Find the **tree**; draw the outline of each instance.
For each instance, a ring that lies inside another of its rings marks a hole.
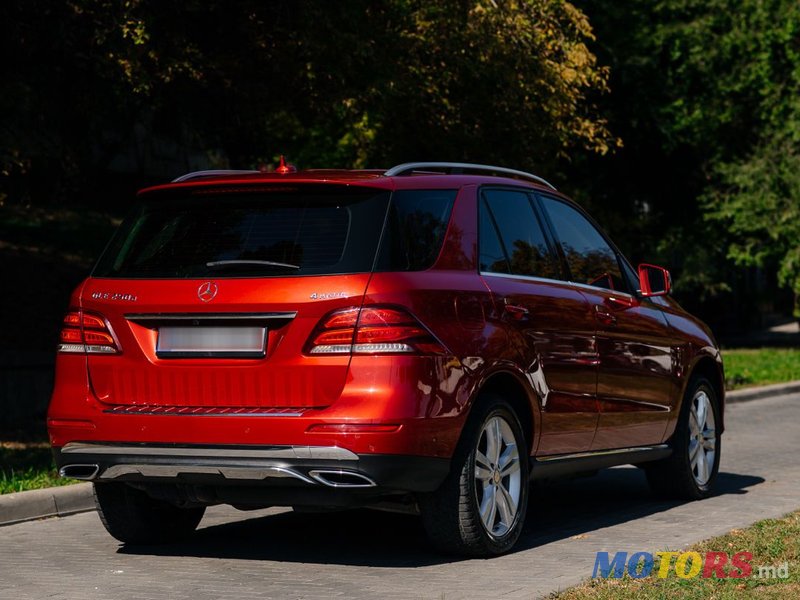
[[[253,166],[285,153],[301,166],[380,166],[409,159],[470,159],[544,170],[575,147],[602,154],[617,143],[595,108],[595,98],[605,92],[608,74],[587,47],[593,34],[585,15],[565,0],[444,0],[437,2],[398,0],[331,2],[327,0],[260,0],[171,2],[92,0],[11,0],[0,7],[0,36],[8,57],[0,83],[4,122],[0,132],[1,192],[16,200],[24,195],[38,203],[58,196],[66,203],[93,193],[90,183],[112,168],[112,159],[139,139],[163,139],[165,147],[189,147],[210,152],[209,163]],[[111,195],[106,181],[93,191],[106,202]],[[146,164],[136,183],[165,174],[148,172]],[[37,192],[38,181],[50,184]]]
[[[733,239],[729,246],[729,256],[740,265],[764,267],[778,264],[778,282],[792,290],[794,297],[794,316],[800,319],[800,140],[793,140],[781,132],[777,132],[753,150],[751,154],[739,161],[719,165],[716,172],[719,183],[711,188],[705,196],[708,219],[723,224],[731,234]]]
[[[800,199],[791,177],[800,138],[798,79],[800,75],[800,6],[795,0],[636,0],[623,3],[601,0],[581,3],[596,30],[599,41],[591,47],[611,70],[610,94],[602,98],[601,110],[608,110],[610,128],[624,141],[623,151],[608,157],[578,157],[572,166],[586,169],[585,179],[572,172],[580,186],[577,195],[611,213],[615,229],[625,231],[627,241],[637,232],[640,239],[628,248],[636,256],[677,266],[676,291],[696,311],[698,299],[706,304],[703,314],[715,321],[722,310],[741,310],[740,319],[746,315],[753,291],[741,283],[744,265],[778,270],[781,284],[796,288],[795,255],[800,238],[791,218]],[[774,222],[767,226],[766,213],[772,214]]]

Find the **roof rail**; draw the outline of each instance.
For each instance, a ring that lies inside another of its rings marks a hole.
[[[501,175],[508,175],[536,182],[544,185],[556,191],[555,186],[539,176],[526,172],[495,166],[468,163],[442,162],[415,162],[401,164],[391,168],[384,173],[385,176],[396,176],[427,169],[442,170],[449,174],[455,174],[465,171],[476,171],[489,172]]]
[[[188,173],[176,178],[171,182],[178,183],[198,178],[228,175],[232,175],[255,174],[260,172],[256,170],[202,170]]]

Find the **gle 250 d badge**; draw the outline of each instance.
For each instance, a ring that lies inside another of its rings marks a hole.
[[[93,292],[91,296],[92,299],[101,300],[120,301],[135,302],[138,300],[137,296],[133,294],[123,293],[99,292]]]

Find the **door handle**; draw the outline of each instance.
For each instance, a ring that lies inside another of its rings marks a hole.
[[[600,305],[595,305],[594,307],[597,320],[604,325],[613,326],[617,324],[617,317],[607,310],[604,306]]]
[[[514,320],[521,320],[528,316],[529,310],[523,306],[505,303],[504,308],[505,312]]]
[[[614,295],[608,297],[605,301],[608,306],[619,309],[619,308],[626,309],[632,308],[638,305],[638,301],[635,297],[624,295]]]

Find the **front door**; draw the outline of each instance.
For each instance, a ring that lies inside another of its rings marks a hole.
[[[662,437],[670,409],[675,399],[673,351],[667,322],[660,310],[648,300],[637,296],[630,277],[622,271],[622,259],[590,221],[575,208],[555,198],[543,196],[542,203],[558,240],[570,272],[570,278],[588,302],[595,317],[597,330],[597,350],[600,358],[597,387],[600,414],[597,433],[591,447],[595,450],[638,446],[659,443]]]

